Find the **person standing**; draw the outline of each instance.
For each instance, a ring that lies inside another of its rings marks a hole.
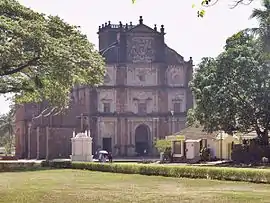
[[[109,152],[108,157],[110,163],[112,163],[112,154],[113,153]]]

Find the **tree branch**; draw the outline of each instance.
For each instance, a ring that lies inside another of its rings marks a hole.
[[[233,5],[229,8],[233,9],[236,8],[239,4],[248,5],[252,3],[254,1],[252,0],[248,0],[246,4],[244,1],[245,0],[239,0],[235,1],[234,5]]]
[[[59,115],[61,112],[62,114],[63,108],[59,108],[61,109],[52,115],[54,116]]]
[[[34,91],[34,88],[19,87],[12,87],[8,88],[5,88],[1,89],[0,87],[0,94],[13,93],[18,93],[22,91],[22,90],[25,91],[30,92]]]
[[[50,112],[47,114],[43,116],[46,117],[47,117],[51,115],[57,108],[58,107],[53,107],[55,108],[52,108]]]
[[[20,64],[17,68],[10,70],[6,70],[4,69],[9,69],[9,67],[1,67],[0,77],[1,76],[11,75],[18,72],[19,72],[28,67],[32,65],[35,65],[35,62],[41,57],[37,56],[39,57],[36,57],[32,59],[26,63],[24,64]]]
[[[45,108],[40,114],[35,117],[32,118],[32,121],[41,117],[42,115],[43,117],[43,114],[50,108]]]

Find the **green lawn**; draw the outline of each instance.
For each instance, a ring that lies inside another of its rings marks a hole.
[[[45,171],[23,172],[0,173],[0,203],[74,203],[78,202],[85,203],[119,202],[123,203],[134,202],[143,202],[147,203],[156,202],[167,202],[165,203],[180,202],[204,202],[211,203],[216,202],[221,203],[248,202],[252,203],[257,202],[270,202],[270,185],[245,183],[241,182],[235,182],[215,181],[195,179],[181,179],[149,176],[133,175],[118,174],[95,172],[76,170],[43,170]]]

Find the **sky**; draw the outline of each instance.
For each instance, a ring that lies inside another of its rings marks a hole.
[[[112,24],[118,24],[120,20],[124,24],[131,22],[134,24],[139,24],[139,16],[143,16],[143,23],[153,28],[156,23],[158,28],[163,24],[166,32],[165,41],[169,46],[175,50],[187,60],[192,56],[196,66],[199,63],[201,58],[210,56],[215,57],[222,51],[225,44],[225,40],[232,35],[244,28],[257,26],[256,20],[250,20],[249,17],[253,9],[260,7],[260,1],[256,0],[249,6],[242,5],[230,10],[233,0],[221,0],[214,6],[206,10],[206,14],[204,18],[198,18],[196,14],[196,9],[192,8],[192,4],[199,5],[200,0],[136,0],[136,4],[132,4],[130,0],[37,0],[19,0],[20,3],[36,11],[50,15],[58,15],[65,21],[71,24],[80,26],[83,33],[87,34],[89,40],[98,47],[98,34],[97,36],[98,27],[106,22],[111,21]],[[5,97],[0,95],[0,113],[6,113],[9,105]]]

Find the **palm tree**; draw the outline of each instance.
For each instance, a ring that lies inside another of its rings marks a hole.
[[[266,52],[270,52],[270,0],[262,0],[262,4],[263,8],[261,9],[253,9],[253,11],[250,17],[251,19],[256,18],[259,23],[259,26],[260,27],[251,29],[252,32],[256,35],[258,35],[262,44],[263,50]]]
[[[13,146],[14,140],[14,107],[11,107],[11,109],[8,113],[0,115],[0,145],[5,146],[7,155],[8,154],[10,154]]]

